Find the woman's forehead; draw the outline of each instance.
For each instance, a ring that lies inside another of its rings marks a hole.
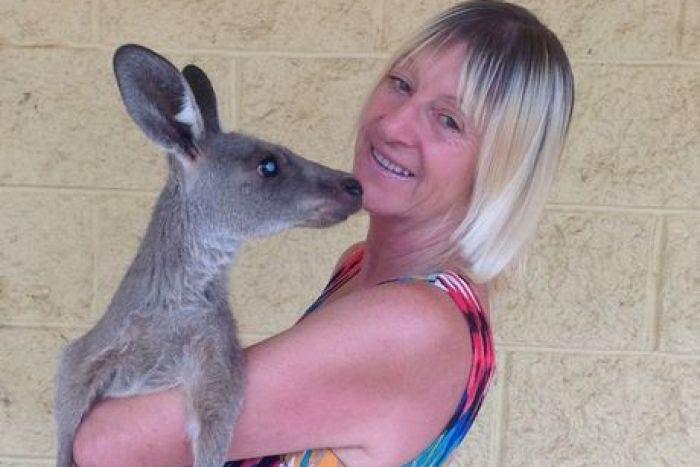
[[[434,66],[437,61],[447,61],[459,68],[467,61],[468,49],[466,43],[460,42],[451,42],[447,43],[437,44],[427,43],[422,46],[411,51],[398,58],[394,63],[393,67],[399,67],[411,70],[425,69]]]
[[[404,70],[412,74],[416,74],[417,78],[426,77],[431,80],[435,80],[450,88],[442,91],[446,98],[460,107],[463,99],[465,73],[468,59],[468,50],[466,44],[454,42],[450,44],[442,44],[442,47],[431,46],[425,47],[403,57],[396,61],[392,69]]]

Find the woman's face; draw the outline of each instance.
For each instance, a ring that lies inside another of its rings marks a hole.
[[[478,146],[478,139],[471,123],[460,110],[457,92],[466,46],[457,44],[434,54],[428,49],[391,69],[373,92],[361,117],[356,144],[354,174],[363,186],[364,208],[373,215],[409,217],[426,221],[445,215],[449,211],[454,221],[460,220],[467,208],[475,171]]]

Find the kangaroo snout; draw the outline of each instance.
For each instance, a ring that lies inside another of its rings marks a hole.
[[[355,179],[351,177],[342,180],[341,185],[345,191],[347,193],[354,198],[358,198],[361,199],[363,192],[361,184]]]
[[[363,192],[361,183],[347,173],[332,171],[331,180],[319,181],[311,196],[313,202],[307,205],[307,209],[302,209],[301,219],[295,224],[299,227],[318,228],[324,228],[343,221],[361,209]]]

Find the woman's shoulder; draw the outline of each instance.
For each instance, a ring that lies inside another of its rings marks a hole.
[[[444,428],[453,415],[466,384],[471,358],[470,337],[466,321],[447,294],[426,282],[391,282],[352,292],[331,303],[300,324],[315,327],[317,336],[323,336],[344,347],[343,356],[354,363],[346,367],[347,377],[362,384],[364,397],[367,388],[371,387],[378,403],[373,407],[384,414],[366,427],[369,438],[366,442],[373,448],[402,454],[404,462],[419,454]],[[326,347],[317,345],[316,352]]]
[[[362,342],[378,351],[384,351],[396,361],[402,361],[411,370],[404,373],[418,379],[425,378],[429,380],[434,377],[466,381],[466,374],[460,374],[455,378],[455,368],[461,367],[470,351],[468,325],[462,313],[455,307],[455,303],[450,296],[426,281],[390,282],[352,292],[331,304],[324,312],[342,314],[347,338]],[[415,381],[410,387],[416,388]],[[412,391],[415,395],[421,392]]]
[[[349,446],[362,446],[365,453],[381,452],[392,457],[390,464],[398,464],[413,457],[438,435],[453,415],[466,383],[469,348],[465,321],[448,308],[444,293],[425,284],[405,284],[390,283],[353,292],[328,304],[283,333],[265,341],[248,351],[251,381],[265,381],[273,386],[274,398],[290,409],[279,416],[291,427],[302,425],[307,434],[300,446],[327,446],[349,460],[355,451],[342,448]],[[337,424],[338,420],[354,420],[351,424]],[[295,452],[289,448],[280,452]]]
[[[399,326],[408,326],[413,322],[418,333],[420,328],[427,333],[440,331],[441,326],[445,332],[449,330],[456,320],[464,320],[455,312],[454,303],[448,295],[426,281],[398,281],[379,284],[370,287],[350,291],[346,294],[341,294],[336,300],[332,300],[320,309],[318,315],[335,314],[348,315],[349,319],[366,320],[383,329],[391,330]],[[413,334],[413,339],[420,336]],[[429,338],[429,334],[424,337]]]
[[[414,321],[431,332],[454,332],[454,324],[458,322],[464,323],[463,316],[455,309],[454,301],[445,293],[426,280],[409,280],[383,283],[358,293],[357,300],[365,300],[372,303],[374,309],[384,320],[394,320],[398,322]]]

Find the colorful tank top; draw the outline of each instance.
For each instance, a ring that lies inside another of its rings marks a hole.
[[[473,358],[470,371],[464,392],[453,416],[441,434],[421,453],[403,467],[430,467],[443,465],[466,436],[476,417],[495,373],[495,362],[491,332],[488,317],[477,299],[470,282],[454,272],[446,271],[428,276],[395,279],[387,282],[409,282],[419,280],[424,280],[448,293],[465,317],[470,331]],[[231,462],[226,463],[224,467],[343,467],[342,463],[331,449],[316,449],[299,452]],[[331,295],[340,288],[360,271],[364,248],[359,248],[349,254],[334,274],[320,296],[306,311],[299,321],[313,312]]]

